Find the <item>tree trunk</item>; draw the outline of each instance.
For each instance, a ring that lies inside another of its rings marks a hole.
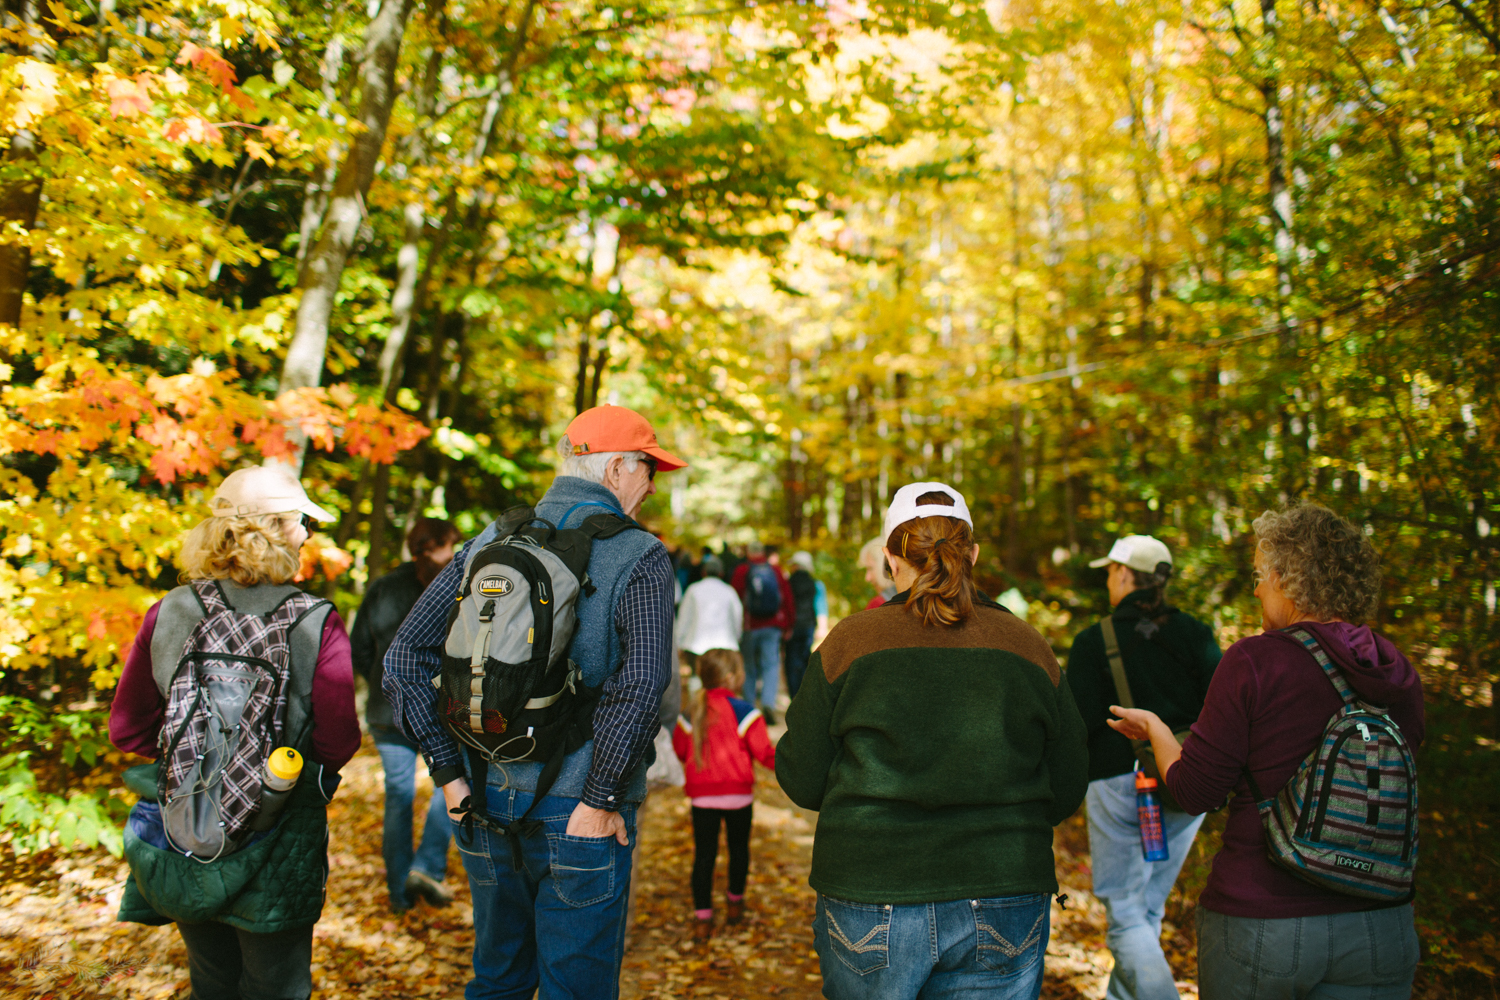
[[[595,354],[592,383],[589,396],[589,408],[598,406],[604,368],[608,362],[609,352],[608,337],[600,341]]]
[[[1007,533],[1006,569],[1018,576],[1020,572],[1020,549],[1024,503],[1024,463],[1022,406],[1018,403],[1011,403],[1011,479],[1009,529]],[[1022,341],[1020,332],[1021,312],[1019,285],[1022,261],[1019,190],[1019,176],[1013,161],[1011,168],[1012,277],[1011,302],[1012,377],[1021,378]]]
[[[384,140],[396,93],[395,78],[403,36],[413,0],[384,0],[366,30],[364,50],[360,61],[361,99],[360,120],[364,127],[353,139],[336,178],[321,233],[303,264],[298,284],[301,294],[293,337],[289,348],[280,384],[280,392],[320,385],[325,359],[331,312],[342,274],[364,215],[364,202]],[[291,462],[299,471],[305,456],[305,438],[295,429],[291,436],[299,448]]]
[[[35,227],[43,181],[37,162],[38,147],[35,134],[27,129],[20,129],[10,134],[8,147],[0,164],[0,238],[8,241],[0,243],[0,325],[20,326],[25,289],[28,281],[31,258],[28,242],[9,242],[3,232],[16,224],[28,232]],[[6,14],[6,27],[31,29],[38,20],[38,0],[23,0],[19,5],[19,26]],[[38,40],[27,46],[27,53],[36,59],[50,61],[53,53],[44,36],[32,34]]]
[[[1277,324],[1283,349],[1295,351],[1297,340],[1297,321],[1291,312],[1293,254],[1293,199],[1286,177],[1285,122],[1280,93],[1281,81],[1279,70],[1279,20],[1275,0],[1261,0],[1263,28],[1267,44],[1267,61],[1266,74],[1260,86],[1264,104],[1268,193],[1275,265]]]
[[[589,366],[590,340],[588,328],[585,327],[579,338],[579,354],[575,393],[575,414],[583,412],[587,407],[587,393]]]
[[[0,172],[0,225],[7,229],[17,224],[28,232],[34,227],[39,209],[42,180],[37,168],[37,150],[35,136],[31,131],[22,129],[12,133]],[[20,327],[23,299],[29,273],[31,254],[28,242],[0,242],[0,324]]]
[[[394,397],[414,315],[419,307],[417,292],[420,269],[420,242],[426,230],[425,198],[419,195],[405,205],[403,245],[397,256],[397,278],[391,301],[392,324],[379,360],[380,397],[388,401]],[[435,47],[429,53],[421,87],[417,95],[415,111],[415,125],[409,139],[406,159],[414,166],[426,165],[428,159],[423,127],[433,110],[441,72],[443,51]]]
[[[328,163],[311,175],[305,186],[296,259],[300,269],[310,250],[323,220],[327,208],[328,196],[336,174],[336,164],[341,154],[342,146],[336,143],[330,148]],[[337,100],[337,84],[344,58],[343,42],[336,35],[330,42],[321,64],[323,102],[319,106],[319,116],[325,118],[331,115],[333,106]]]
[[[372,583],[383,571],[388,523],[387,509],[389,500],[391,465],[382,463],[376,469],[372,494],[372,508],[369,524],[369,535],[366,562],[367,580]]]

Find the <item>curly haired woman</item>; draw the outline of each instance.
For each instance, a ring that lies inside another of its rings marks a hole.
[[[1304,882],[1268,858],[1265,834],[1247,774],[1266,795],[1282,788],[1323,738],[1324,726],[1344,702],[1311,653],[1285,629],[1294,626],[1312,635],[1360,699],[1386,707],[1411,746],[1420,744],[1425,734],[1420,679],[1408,660],[1391,642],[1364,624],[1375,615],[1381,580],[1379,556],[1363,530],[1324,507],[1304,502],[1256,519],[1255,569],[1265,631],[1230,646],[1217,668],[1189,742],[1180,747],[1165,724],[1151,711],[1114,707],[1116,729],[1133,739],[1149,739],[1173,797],[1188,812],[1207,812],[1233,794],[1223,841],[1198,907],[1200,993],[1207,1000],[1289,1000],[1293,998],[1391,1000],[1409,997],[1419,953],[1411,904],[1383,905]]]
[[[163,754],[160,736],[169,706],[168,695],[196,626],[214,611],[267,618],[294,603],[307,608],[287,631],[285,742],[299,750],[308,764],[274,826],[243,843],[226,845],[221,832],[218,853],[203,860],[172,839],[157,802],[143,800],[134,807],[125,832],[125,856],[131,867],[118,919],[154,925],[176,922],[186,946],[193,997],[204,1000],[239,997],[307,998],[311,993],[311,935],[323,905],[328,868],[326,802],[339,771],[359,747],[349,643],[340,615],[325,601],[313,600],[289,583],[299,569],[299,552],[312,522],[333,517],[311,501],[286,467],[262,467],[232,472],[215,492],[211,515],[185,537],[180,557],[186,581],[149,610],[127,658],[110,711],[109,738],[119,749],[153,759]],[[204,751],[212,759],[220,747]]]

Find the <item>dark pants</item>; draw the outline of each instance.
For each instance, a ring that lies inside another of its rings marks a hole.
[[[310,973],[313,925],[271,934],[259,934],[242,931],[217,921],[197,924],[178,923],[178,928],[187,948],[192,1000],[307,1000],[313,991]]]
[[[786,671],[789,694],[795,698],[809,663],[815,631],[815,625],[794,627],[786,648]]]
[[[737,810],[727,810],[691,807],[695,845],[695,855],[691,882],[695,909],[706,910],[712,908],[712,884],[717,855],[721,819],[725,827],[729,859],[728,880],[729,895],[740,896],[744,894],[749,865],[749,844],[753,804]]]

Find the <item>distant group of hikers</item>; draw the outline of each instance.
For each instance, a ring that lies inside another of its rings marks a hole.
[[[1106,997],[1139,1000],[1179,996],[1160,942],[1165,903],[1206,813],[1228,807],[1223,843],[1197,907],[1199,995],[1212,1000],[1408,998],[1419,954],[1411,906],[1417,853],[1413,749],[1424,739],[1421,682],[1406,657],[1370,627],[1380,587],[1380,561],[1367,532],[1318,504],[1298,503],[1255,519],[1254,570],[1265,630],[1221,651],[1212,628],[1168,602],[1173,555],[1152,536],[1123,536],[1103,558],[1112,613],[1075,637],[1065,672],[1037,630],[976,589],[974,524],[963,494],[940,482],[898,488],[860,562],[878,598],[827,629],[827,595],[800,551],[788,578],[774,548],[674,557],[637,519],[660,474],[684,467],[638,412],[604,405],[578,414],[559,443],[560,472],[536,506],[508,511],[465,544],[447,521],[421,518],[407,532],[411,562],[369,584],[350,637],[335,609],[290,584],[313,524],[334,520],[282,466],[245,469],[227,476],[181,549],[184,583],[151,609],[130,651],[111,710],[110,737],[118,748],[156,760],[126,776],[141,796],[125,828],[129,877],[119,919],[179,926],[196,1000],[289,1000],[311,996],[312,931],[327,895],[327,804],[360,742],[353,674],[367,680],[366,722],[385,769],[384,857],[391,909],[453,902],[445,881],[450,838],[456,840],[472,893],[474,944],[468,999],[617,997],[640,812],[658,750],[670,746],[693,809],[692,936],[713,935],[713,868],[724,826],[730,863],[725,921],[744,919],[756,762],[772,769],[789,798],[818,814],[812,854],[812,937],[828,998],[1040,997],[1056,880],[1052,830],[1086,801],[1094,893],[1106,906],[1112,966]],[[437,788],[415,851],[412,808],[418,753]],[[780,742],[772,743],[783,655],[791,698]],[[694,675],[683,700],[679,661]]]

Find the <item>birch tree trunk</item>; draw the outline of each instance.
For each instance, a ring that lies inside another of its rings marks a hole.
[[[295,326],[279,386],[281,392],[320,385],[325,360],[331,312],[342,274],[364,215],[364,202],[383,143],[396,94],[395,80],[403,34],[414,0],[384,0],[366,31],[359,72],[362,89],[359,119],[365,128],[354,136],[336,178],[320,235],[304,261],[298,284],[301,294]],[[298,447],[291,464],[299,471],[305,456],[305,438],[295,428],[289,435]]]
[[[1266,71],[1260,85],[1264,106],[1267,181],[1275,265],[1277,323],[1283,348],[1289,351],[1295,350],[1297,339],[1297,319],[1291,312],[1293,253],[1293,198],[1286,179],[1285,116],[1281,101],[1279,37],[1280,24],[1275,0],[1261,0],[1262,24],[1267,47]]]

